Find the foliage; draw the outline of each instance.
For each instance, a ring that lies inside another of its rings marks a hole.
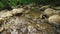
[[[0,8],[4,7],[4,5],[1,1],[0,4]]]
[[[46,4],[44,5],[49,4],[54,4],[55,3],[59,5],[60,4],[60,0],[0,0],[0,8],[3,8],[8,6],[12,7],[13,5],[14,7],[21,4],[24,5],[28,4],[33,2],[39,4]]]
[[[17,0],[0,0],[0,9],[4,8],[8,6],[13,7],[11,6],[16,6],[17,4]]]

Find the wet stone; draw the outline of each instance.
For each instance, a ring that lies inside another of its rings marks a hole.
[[[49,20],[49,23],[57,25],[60,25],[60,16],[58,15],[52,15],[54,16],[50,16],[48,20]]]

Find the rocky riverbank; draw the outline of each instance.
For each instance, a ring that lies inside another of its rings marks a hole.
[[[48,5],[43,6],[43,5],[42,5],[31,4],[27,5],[23,7],[13,9],[10,11],[6,10],[2,10],[0,13],[0,34],[60,34],[60,8],[59,7],[55,7]]]

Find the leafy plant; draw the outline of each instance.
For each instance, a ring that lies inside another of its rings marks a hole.
[[[0,8],[4,8],[8,6],[12,7],[13,5],[14,7],[17,6],[17,0],[0,0]]]
[[[25,5],[33,2],[39,4],[46,4],[44,5],[49,4],[56,4],[60,5],[60,0],[0,0],[0,8],[7,7],[8,6],[13,7],[11,6],[16,7],[18,5],[23,4],[21,5]]]
[[[4,5],[1,1],[0,3],[0,8],[3,8],[4,6]]]

